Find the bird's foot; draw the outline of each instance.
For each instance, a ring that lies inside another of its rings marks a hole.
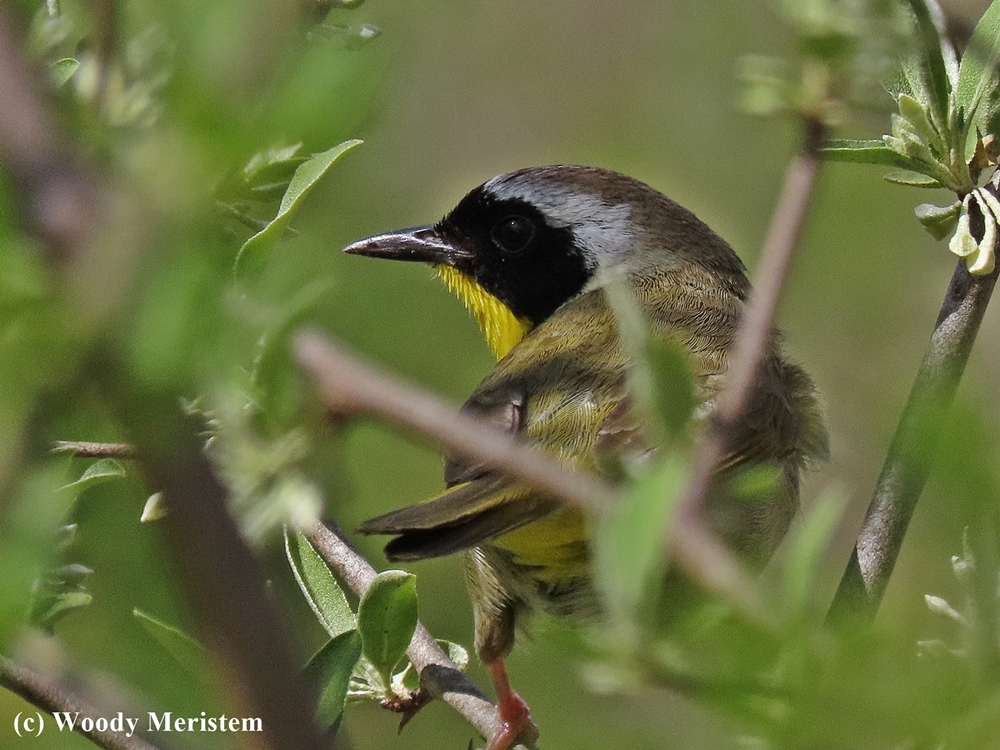
[[[490,740],[486,750],[508,750],[515,742],[519,736],[524,736],[533,742],[539,737],[539,730],[532,720],[527,704],[515,693],[511,693],[511,700],[501,702],[499,709],[501,720],[501,725]]]
[[[510,686],[502,660],[488,665],[497,691],[500,726],[490,739],[487,750],[508,750],[520,735],[534,742],[539,737],[539,730],[532,720],[527,704]]]

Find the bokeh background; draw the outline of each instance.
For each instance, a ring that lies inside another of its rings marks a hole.
[[[426,268],[340,255],[341,246],[384,230],[434,222],[470,189],[496,174],[532,164],[581,162],[631,173],[691,209],[725,238],[753,270],[785,168],[799,137],[794,121],[756,118],[740,111],[739,67],[742,56],[795,54],[786,28],[771,3],[727,0],[634,0],[624,3],[547,0],[390,2],[370,0],[341,16],[345,23],[375,23],[382,35],[349,55],[351,94],[317,107],[317,119],[337,110],[328,130],[315,125],[315,151],[348,136],[365,139],[320,184],[294,221],[299,236],[282,244],[267,273],[279,298],[316,279],[330,279],[331,287],[312,320],[378,363],[460,403],[493,364],[473,320]],[[917,203],[950,200],[946,195],[888,184],[876,167],[832,165],[825,167],[779,314],[789,352],[811,372],[826,400],[834,457],[808,480],[805,504],[824,492],[840,492],[848,508],[829,555],[827,588],[832,595],[955,264],[944,243],[932,240],[912,217]],[[945,434],[940,461],[917,512],[879,617],[918,639],[938,634],[942,624],[926,610],[924,594],[957,595],[948,557],[961,551],[962,529],[976,518],[972,497],[996,487],[1000,312],[988,312]],[[129,613],[136,604],[178,623],[186,618],[156,533],[123,514],[119,490],[85,494],[74,512],[82,530],[77,557],[97,571],[91,586],[96,602],[58,626],[58,633],[80,657],[119,681],[144,681],[156,695],[196,691],[168,659],[159,659]],[[723,720],[688,701],[649,689],[608,697],[590,692],[575,659],[559,651],[540,621],[533,639],[522,639],[508,667],[542,729],[545,748],[737,748]],[[436,451],[375,424],[359,424],[340,448],[347,472],[328,510],[347,530],[376,514],[429,497],[441,489],[442,460]],[[345,729],[349,748],[463,748],[474,733],[445,706],[431,704],[396,738],[393,716],[369,704],[349,707]],[[421,619],[436,636],[470,645],[472,625],[458,558],[416,563]],[[266,556],[277,594],[294,615],[303,654],[321,643],[321,634],[294,593],[277,546]],[[877,138],[888,124],[889,97],[854,113],[843,134]],[[24,747],[7,729],[9,718],[24,706],[4,692],[0,696],[0,746]],[[93,437],[93,417],[67,417],[66,438]],[[944,3],[959,17],[978,19],[986,1]],[[378,540],[359,538],[357,543],[379,569],[387,566]],[[88,748],[80,737],[49,737],[47,747]],[[128,488],[136,515],[144,497],[137,482]],[[489,684],[484,670],[475,661],[470,671],[478,683]],[[178,704],[198,705],[190,695]]]

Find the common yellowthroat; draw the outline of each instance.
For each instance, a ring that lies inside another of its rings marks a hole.
[[[430,264],[474,314],[498,362],[462,409],[553,454],[569,467],[601,473],[601,452],[645,440],[626,385],[629,360],[606,291],[613,278],[626,282],[653,336],[676,343],[686,351],[703,417],[726,382],[728,356],[750,288],[743,264],[726,242],[687,210],[650,187],[621,173],[581,166],[547,166],[500,175],[471,191],[438,224],[379,235],[348,246],[345,253]],[[506,749],[521,731],[534,730],[526,706],[510,687],[502,661],[514,645],[516,629],[531,610],[581,617],[599,612],[590,566],[586,519],[581,511],[476,463],[452,458],[445,467],[446,492],[434,499],[372,519],[360,527],[362,533],[397,535],[385,548],[390,560],[414,560],[464,551],[467,561],[467,581],[474,612],[476,650],[493,675],[504,726],[490,741],[489,750]],[[800,473],[810,460],[828,454],[827,435],[814,383],[800,367],[785,360],[775,331],[746,415],[727,438],[730,449],[706,506],[709,520],[725,541],[751,564],[764,563],[782,538],[798,506]],[[742,467],[772,465],[779,478],[768,497],[750,499],[731,491],[727,479]]]

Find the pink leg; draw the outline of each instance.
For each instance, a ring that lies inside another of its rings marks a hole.
[[[532,722],[528,706],[518,694],[512,690],[502,659],[498,661],[486,663],[492,677],[497,696],[501,725],[489,742],[487,750],[508,750],[522,733],[533,741],[538,737],[539,731],[536,725]]]

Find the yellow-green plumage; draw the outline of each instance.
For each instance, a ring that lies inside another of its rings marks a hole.
[[[590,581],[587,519],[577,508],[539,502],[537,514],[520,515],[517,511],[540,495],[535,490],[489,475],[459,484],[432,500],[408,509],[407,519],[391,513],[380,526],[369,524],[363,530],[390,533],[413,527],[413,513],[421,515],[421,526],[446,531],[460,518],[510,514],[512,528],[496,533],[495,527],[469,555],[468,576],[477,623],[477,646],[485,658],[506,654],[514,637],[513,619],[504,610],[539,609],[562,615],[591,616],[600,609]],[[617,323],[603,289],[594,289],[565,304],[512,348],[470,397],[467,411],[489,414],[490,405],[515,397],[522,400],[519,435],[574,469],[598,471],[602,431],[628,394],[626,380],[628,361],[619,336]],[[724,382],[728,351],[743,304],[735,295],[719,292],[708,273],[695,266],[684,266],[653,282],[630,285],[650,326],[650,335],[678,343],[690,353],[689,363],[699,401],[710,401]],[[807,455],[823,453],[822,422],[816,435],[805,435],[798,424],[780,424],[780,420],[798,421],[797,412],[812,409],[819,416],[812,384],[797,367],[787,364],[774,353],[767,363],[771,374],[756,403],[779,421],[769,443],[760,445],[752,423],[760,416],[752,408],[745,436],[729,460],[730,467],[770,461],[796,475]],[[759,499],[740,509],[716,497],[717,528],[750,560],[765,560],[782,537],[797,506],[797,487],[790,483],[784,489],[796,497],[778,497],[758,508]],[[501,324],[489,317],[494,304],[472,309],[487,336]],[[773,411],[769,400],[775,395],[796,399],[795,410]],[[615,429],[642,429],[629,414]],[[463,295],[464,301],[490,296],[481,289],[479,295]],[[476,496],[475,513],[463,503]]]

